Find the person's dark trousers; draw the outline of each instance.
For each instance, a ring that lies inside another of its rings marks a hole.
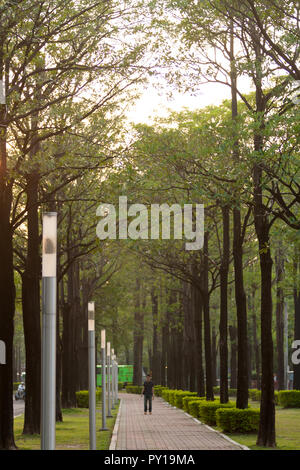
[[[152,395],[149,396],[145,395],[144,396],[144,412],[147,412],[147,403],[149,400],[149,412],[152,412]]]

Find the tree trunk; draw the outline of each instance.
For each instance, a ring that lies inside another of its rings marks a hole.
[[[144,318],[143,311],[141,311],[141,298],[140,300],[141,292],[141,283],[139,278],[137,275],[136,282],[135,304],[134,321],[134,349],[133,353],[134,357],[133,378],[133,385],[142,385],[142,353],[143,349],[144,327]]]
[[[273,351],[272,328],[272,297],[271,293],[272,279],[272,261],[270,253],[268,232],[264,222],[262,230],[258,229],[257,232],[259,240],[260,264],[261,268],[261,291],[264,295],[261,295],[261,344],[262,372],[261,387],[262,391],[261,400],[261,405],[260,422],[257,445],[272,447],[276,447],[275,436],[275,412],[274,389],[273,364]],[[260,211],[256,211],[257,218]],[[261,214],[259,219],[263,220]]]
[[[222,209],[223,231],[223,251],[220,272],[220,322],[219,326],[220,340],[220,403],[227,403],[229,398],[228,395],[228,332],[227,334],[228,326],[228,283],[229,261],[230,249],[229,226],[230,221],[229,208],[225,205]]]
[[[247,326],[247,320],[246,297],[244,288],[243,269],[243,240],[241,224],[241,216],[240,209],[239,194],[236,194],[236,198],[235,205],[233,209],[233,249],[235,284],[235,292],[237,319],[238,351],[237,397],[236,400],[236,407],[243,409],[248,407],[248,349]],[[231,21],[230,30],[231,28],[230,39],[230,52],[231,66],[230,70],[231,80],[231,98],[232,118],[234,122],[237,118],[238,114],[237,97],[237,76],[235,64],[233,26],[233,22]],[[233,135],[237,139],[235,142],[233,152],[234,161],[238,164],[239,160],[238,135]]]
[[[300,292],[299,269],[299,260],[300,262],[299,250],[295,246],[294,264],[293,262],[294,270],[294,290],[293,294],[294,298],[294,341],[300,341]],[[294,372],[293,389],[300,390],[300,364],[294,364],[293,367]]]
[[[175,387],[178,389],[184,389],[183,384],[183,380],[185,365],[183,361],[183,332],[181,328],[177,327],[176,329],[175,338],[175,348],[176,353],[175,358],[176,361],[175,366],[176,376]],[[182,322],[182,318],[180,321]]]
[[[63,348],[62,367],[63,365],[62,384],[62,404],[63,408],[69,408],[76,407],[76,364],[75,341],[75,330],[74,305],[75,294],[74,291],[74,263],[70,265],[68,270],[67,285],[67,301],[63,308],[63,334],[62,338]]]
[[[10,205],[11,193],[1,177],[0,186],[0,257],[1,261],[0,274],[0,296],[1,300],[0,313],[0,339],[5,342],[6,350],[6,364],[0,366],[0,449],[16,449],[13,431],[13,343],[14,325],[13,321],[14,315],[14,305],[15,293],[13,269],[12,235],[9,220]]]
[[[125,349],[126,364],[128,364],[129,366],[130,362],[130,351],[128,346],[126,344]]]
[[[261,388],[260,365],[260,351],[259,342],[257,336],[257,324],[256,319],[255,302],[255,298],[256,286],[254,283],[252,286],[249,302],[249,307],[252,312],[252,329],[253,347],[255,367],[256,379],[256,388],[259,389]]]
[[[75,392],[81,390],[81,385],[84,384],[84,378],[87,368],[85,368],[85,373],[82,369],[80,360],[82,354],[88,364],[88,350],[83,351],[84,347],[84,339],[87,329],[88,318],[87,317],[87,303],[85,306],[81,306],[80,288],[80,263],[77,259],[73,264],[74,269],[73,276],[73,292],[72,313],[74,325],[74,367],[73,371],[75,378]]]
[[[40,431],[40,411],[41,389],[41,335],[40,312],[40,283],[41,261],[39,251],[39,247],[40,243],[39,238],[38,213],[38,195],[39,177],[38,173],[33,173],[27,176],[27,186],[26,190],[27,196],[28,215],[27,219],[28,233],[28,244],[27,255],[24,273],[22,275],[22,300],[23,320],[26,360],[26,385],[25,414],[23,434],[38,434]]]
[[[237,331],[235,326],[231,325],[230,327],[229,325],[229,330],[231,346],[230,371],[230,388],[235,389],[237,388]]]
[[[57,308],[56,331],[56,421],[61,422],[63,421],[61,397],[62,389],[62,351],[63,347],[62,342],[60,331],[60,316],[63,311],[64,301],[64,285],[62,279],[57,286]],[[58,272],[59,270],[59,262],[58,264]],[[57,277],[59,278],[59,274]]]
[[[158,344],[158,297],[154,287],[153,287],[151,291],[152,314],[153,330],[152,353],[153,354],[152,373],[153,379],[156,384],[160,384],[160,366]]]
[[[195,312],[194,319],[196,346],[196,371],[197,387],[196,389],[199,396],[205,396],[205,385],[203,363],[203,310],[203,306],[201,300],[201,296],[199,292],[197,287],[193,287],[194,294]]]
[[[277,356],[277,374],[278,390],[283,390],[285,387],[284,358],[284,296],[282,284],[283,279],[284,275],[284,262],[281,243],[280,244],[276,251],[275,259],[276,281],[276,334]]]
[[[217,376],[217,335],[216,331],[214,327],[212,327],[212,382],[213,386],[216,386],[217,384],[216,380]]]
[[[6,351],[6,364],[0,366],[0,449],[16,449],[13,431],[13,345],[14,325],[15,293],[13,259],[12,229],[10,222],[10,218],[12,199],[12,183],[7,170],[6,131],[6,105],[0,103],[0,258],[1,262],[0,271],[0,339],[5,343]],[[3,79],[3,52],[1,47],[0,56],[0,79]]]
[[[166,318],[163,319],[162,332],[162,344],[161,365],[161,370],[160,374],[161,378],[160,383],[162,386],[166,386],[166,382],[167,364],[168,366],[167,360],[167,356],[168,346],[169,336],[167,320]]]
[[[87,308],[89,300],[89,292],[88,283],[83,278],[80,282],[81,286],[82,298],[82,303],[81,307],[78,311],[78,324],[77,337],[78,359],[78,390],[87,390],[89,385],[88,374],[88,368],[85,366],[88,362],[88,331],[87,327],[88,321],[88,315]],[[116,345],[115,341],[112,343]],[[115,348],[115,354],[116,352],[116,346]]]
[[[212,359],[211,336],[210,322],[209,303],[208,280],[208,254],[209,256],[208,247],[208,234],[206,231],[204,234],[203,259],[202,284],[202,291],[201,289],[203,306],[204,318],[204,332],[205,354],[206,383],[206,400],[214,400],[213,386],[212,377]]]
[[[260,423],[257,441],[257,445],[269,447],[276,447],[275,432],[275,411],[274,388],[273,365],[272,313],[272,262],[270,246],[268,211],[264,204],[263,197],[263,175],[262,168],[254,162],[253,173],[254,194],[253,201],[254,224],[259,246],[259,250],[261,277],[261,347],[262,369],[261,386],[262,390],[261,399]],[[263,151],[263,135],[264,125],[263,116],[266,104],[264,94],[262,88],[262,74],[261,70],[262,54],[258,38],[255,31],[253,31],[255,48],[256,59],[255,63],[256,69],[256,78],[255,82],[256,92],[256,109],[258,122],[256,122],[254,137],[254,149],[257,155],[261,155]]]

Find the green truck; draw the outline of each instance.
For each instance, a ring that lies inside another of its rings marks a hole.
[[[127,382],[127,384],[132,383],[133,379],[133,365],[120,365],[119,363],[118,368],[118,382],[121,383]],[[101,388],[102,382],[102,367],[101,365],[97,365],[97,386]]]

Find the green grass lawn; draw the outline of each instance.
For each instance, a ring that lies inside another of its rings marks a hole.
[[[89,450],[89,410],[82,408],[75,408],[73,409],[63,409],[63,423],[56,423],[56,450]],[[107,425],[108,431],[100,431],[102,424],[102,418],[101,409],[97,405],[96,422],[96,442],[97,450],[104,450],[109,449],[109,447],[118,409],[112,410],[113,418],[107,418]],[[15,430],[15,438],[17,446],[21,450],[40,450],[40,435],[24,436],[22,433],[23,428],[24,414],[14,420]]]
[[[276,405],[276,434],[277,450],[300,450],[300,408],[283,408]],[[256,446],[257,433],[254,434],[226,434],[232,439],[254,450],[265,450],[267,448]],[[259,408],[259,402],[249,401],[249,404],[254,408]]]

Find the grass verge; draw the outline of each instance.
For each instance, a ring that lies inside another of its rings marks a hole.
[[[300,409],[295,408],[285,409],[276,405],[276,434],[277,450],[300,450]],[[228,434],[227,435],[235,441],[248,447],[254,450],[268,450],[268,448],[256,446],[257,434]],[[259,408],[259,402],[249,401],[249,404],[254,408]]]
[[[63,409],[63,423],[56,423],[56,450],[89,450],[89,410],[82,408],[76,408],[72,409]],[[107,450],[109,447],[114,426],[118,411],[118,408],[112,410],[112,418],[107,418],[106,422],[108,431],[100,431],[102,424],[102,412],[101,407],[97,407],[96,416],[96,446],[97,450]],[[14,420],[15,436],[16,444],[20,450],[40,450],[40,435],[22,435],[24,419],[24,414]]]

